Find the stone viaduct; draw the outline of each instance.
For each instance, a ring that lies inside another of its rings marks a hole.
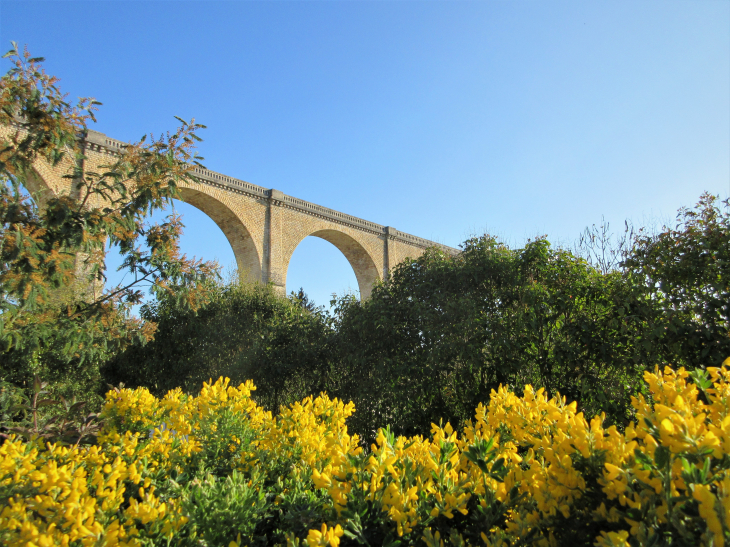
[[[357,279],[361,298],[368,298],[375,282],[385,278],[392,267],[405,259],[418,257],[429,247],[437,247],[451,254],[459,251],[449,247],[318,205],[287,195],[277,189],[268,189],[206,169],[196,168],[194,172],[200,183],[181,188],[182,199],[208,215],[222,230],[233,250],[242,279],[266,283],[271,281],[279,292],[285,293],[287,269],[293,253],[301,241],[308,236],[316,236],[331,243],[342,252],[352,267]],[[73,190],[71,181],[63,177],[69,166],[62,166],[52,169],[46,165],[37,165],[38,179],[30,190],[42,204],[44,192],[51,192],[55,195],[70,194]],[[85,143],[86,162],[89,168],[109,163],[110,157],[117,154],[125,144],[102,133],[90,130]]]

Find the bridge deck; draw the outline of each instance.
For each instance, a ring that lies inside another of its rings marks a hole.
[[[450,254],[459,253],[457,249],[394,229],[393,227],[381,225],[291,196],[274,189],[269,189],[210,170],[196,167],[193,171],[195,175],[201,182],[226,189],[234,192],[246,194],[256,197],[275,200],[290,208],[356,228],[380,235],[386,235],[392,238],[417,247],[426,248],[435,246]],[[94,149],[101,152],[102,150],[114,153],[119,152],[127,143],[111,138],[104,134],[93,130],[88,130],[87,142]]]

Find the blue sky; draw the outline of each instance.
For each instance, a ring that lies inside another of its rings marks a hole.
[[[47,71],[60,77],[69,96],[95,96],[104,103],[95,129],[125,141],[175,127],[175,115],[207,124],[200,151],[213,170],[455,247],[472,234],[493,233],[516,246],[539,233],[569,246],[586,226],[605,218],[618,228],[625,219],[672,219],[679,207],[694,204],[704,190],[727,197],[730,187],[730,1],[656,1],[340,2],[0,1],[0,46],[14,40],[47,58]],[[327,303],[330,294],[358,289],[353,272],[342,255],[327,242],[308,237],[295,252],[288,274],[288,290],[303,287],[319,303]],[[225,237],[206,216],[182,204],[187,229],[182,246],[187,253],[229,265],[235,260]]]

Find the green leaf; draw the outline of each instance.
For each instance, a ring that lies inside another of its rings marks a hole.
[[[663,469],[667,467],[670,461],[671,454],[669,449],[663,446],[659,446],[655,449],[654,460],[655,458],[656,465],[659,469]]]

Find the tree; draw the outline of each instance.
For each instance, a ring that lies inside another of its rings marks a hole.
[[[642,320],[624,310],[633,293],[619,273],[604,274],[567,251],[553,248],[544,238],[529,242],[523,249],[511,250],[490,236],[468,240],[455,258],[434,250],[397,266],[387,281],[376,288],[368,301],[361,303],[344,298],[339,301],[337,312],[342,379],[334,394],[356,403],[355,430],[370,435],[375,424],[390,423],[398,434],[427,433],[434,415],[457,425],[471,418],[477,403],[488,401],[492,390],[507,384],[521,390],[526,383],[545,390],[552,396],[559,393],[577,402],[585,412],[607,411],[610,420],[621,425],[630,417],[630,397],[638,388],[642,366],[635,360],[633,338]]]
[[[14,46],[6,55],[13,67],[0,80],[0,283],[0,348],[5,378],[19,383],[49,364],[62,369],[60,375],[96,362],[135,338],[150,339],[155,326],[130,317],[129,309],[143,299],[143,288],[148,287],[155,295],[170,294],[194,307],[200,299],[199,282],[216,275],[214,264],[191,260],[180,253],[178,242],[183,223],[174,215],[158,225],[147,222],[148,214],[178,196],[178,185],[196,183],[191,171],[203,159],[195,154],[196,131],[205,126],[184,120],[175,132],[129,144],[97,173],[84,169],[83,140],[100,102],[86,97],[71,105],[60,91],[57,78],[44,73],[41,58],[34,58]],[[71,166],[65,176],[74,182],[78,197],[50,196],[41,207],[26,194],[40,161],[58,167],[67,161]],[[133,281],[98,293],[80,289],[105,281],[105,244],[117,245]]]
[[[693,209],[683,208],[678,212],[675,227],[666,226],[654,235],[641,234],[636,239],[632,250],[623,265],[633,284],[641,289],[643,300],[643,313],[649,326],[643,342],[676,366],[691,368],[720,365],[730,354],[730,337],[727,332],[730,327],[730,205],[727,200],[721,202],[716,196],[705,193]]]
[[[313,313],[320,311],[323,306],[317,306],[313,300],[310,300],[309,296],[305,293],[303,287],[300,287],[299,291],[297,292],[292,291],[289,296],[290,300],[310,312]]]

